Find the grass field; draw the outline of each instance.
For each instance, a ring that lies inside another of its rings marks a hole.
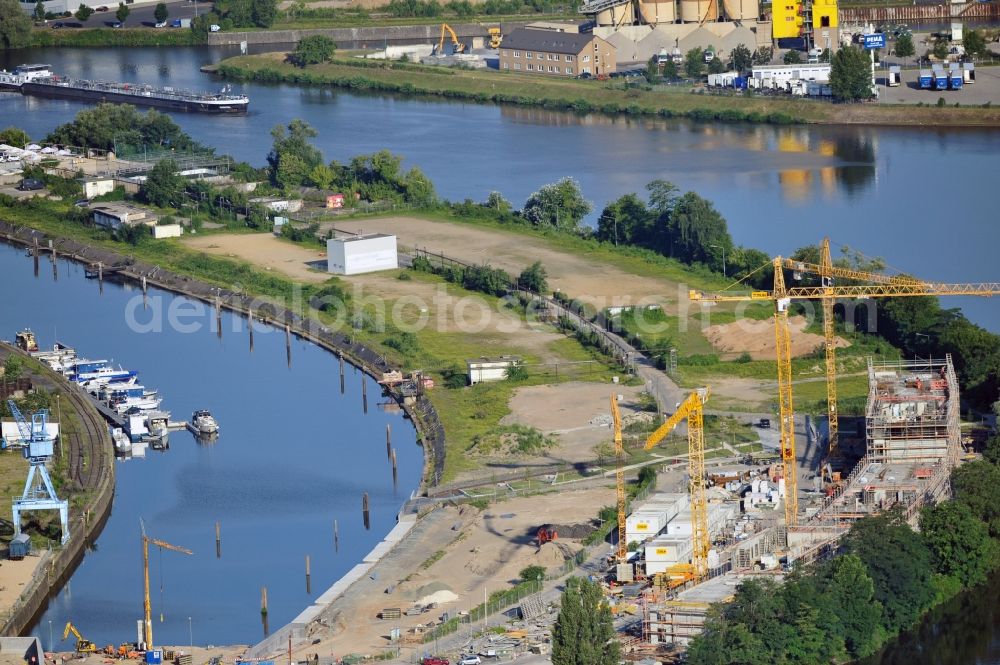
[[[723,96],[692,94],[691,90],[636,87],[625,90],[621,82],[554,78],[485,70],[460,70],[450,77],[395,68],[389,63],[379,68],[359,68],[342,58],[303,70],[285,62],[282,52],[259,55],[234,57],[220,64],[218,72],[226,78],[332,86],[361,90],[434,95],[485,102],[502,102],[558,109],[638,115],[681,116],[710,120],[852,124],[993,126],[1000,125],[1000,108],[900,107],[881,104],[838,105],[803,99],[765,98],[758,96]]]

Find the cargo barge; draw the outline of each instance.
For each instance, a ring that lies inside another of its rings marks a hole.
[[[229,86],[224,87],[218,94],[200,93],[166,87],[160,88],[149,85],[93,81],[60,77],[47,70],[48,65],[24,65],[9,73],[0,71],[0,88],[19,90],[22,94],[57,99],[64,99],[100,103],[104,102],[119,103],[189,112],[225,114],[246,114],[250,100],[246,95],[231,95]]]

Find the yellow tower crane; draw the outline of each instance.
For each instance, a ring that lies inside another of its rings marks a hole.
[[[173,545],[164,541],[148,536],[145,531],[144,524],[140,522],[141,526],[144,584],[144,637],[146,645],[146,650],[153,650],[151,610],[149,574],[149,545],[152,544],[161,548],[189,555],[194,553],[189,549]]]
[[[613,423],[616,460],[617,523],[618,535],[616,554],[617,563],[625,563],[628,556],[626,537],[626,499],[624,475],[624,466],[625,456],[622,438],[622,423],[616,394],[612,394],[610,400]]]
[[[839,298],[860,298],[965,295],[987,296],[1000,295],[1000,282],[982,283],[931,283],[904,276],[888,276],[834,267],[829,259],[829,246],[826,242],[822,266],[776,257],[772,262],[774,273],[774,289],[770,291],[755,291],[745,294],[708,294],[694,290],[688,293],[692,301],[722,302],[771,301],[775,306],[775,325],[782,463],[786,487],[785,520],[787,527],[795,526],[798,520],[797,497],[797,482],[791,373],[790,333],[788,323],[788,308],[792,300],[821,299],[824,303],[826,345],[828,389],[833,384],[833,407],[831,414],[836,419],[836,369],[832,310],[834,301]],[[784,268],[802,272],[810,272],[822,276],[821,285],[785,288]],[[874,282],[870,284],[835,286],[831,280],[835,277]]]
[[[657,445],[686,418],[688,426],[688,462],[689,488],[692,519],[692,558],[691,575],[695,580],[706,576],[708,569],[708,555],[711,543],[708,527],[708,515],[705,476],[704,406],[710,394],[709,388],[702,388],[693,392],[678,406],[676,411],[647,438],[644,449],[649,450]]]

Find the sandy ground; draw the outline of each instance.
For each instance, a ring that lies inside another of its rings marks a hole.
[[[776,342],[773,319],[758,320],[743,319],[731,323],[708,326],[705,330],[705,335],[713,346],[723,353],[740,353],[747,352],[754,360],[769,360],[775,357]],[[808,322],[804,316],[790,317],[789,323],[791,334],[791,351],[793,357],[808,355],[825,343],[822,335],[804,332]],[[838,348],[850,346],[848,341],[838,337],[835,343]]]
[[[268,270],[276,270],[296,280],[312,283],[322,283],[331,277],[326,271],[326,251],[311,250],[280,240],[270,233],[263,234],[235,234],[231,235],[217,234],[201,236],[186,236],[184,242],[191,247],[209,254],[241,259],[263,267]]]
[[[586,257],[553,249],[518,236],[483,228],[404,217],[388,217],[341,222],[339,228],[396,234],[401,245],[437,252],[472,263],[488,263],[516,275],[535,261],[542,261],[548,273],[550,288],[557,289],[575,298],[594,304],[600,309],[614,304],[651,303],[665,303],[669,299],[675,302],[678,296],[676,285],[670,282],[642,277],[602,263],[598,268]]]
[[[557,445],[550,449],[546,456],[549,461],[579,462],[593,460],[595,456],[594,446],[603,442],[612,442],[612,433],[610,427],[610,395],[614,393],[624,396],[619,405],[623,418],[627,419],[637,410],[633,407],[643,387],[629,387],[620,385],[570,382],[557,385],[530,386],[517,389],[509,403],[512,413],[501,420],[501,424],[516,423],[534,427],[556,439]]]
[[[36,568],[41,561],[41,556],[29,556],[22,560],[16,561],[6,559],[0,562],[0,614],[4,614],[11,608],[33,576]]]
[[[417,536],[386,561],[392,565],[381,566],[375,581],[370,578],[359,583],[326,615],[328,628],[309,636],[321,640],[319,644],[303,648],[322,656],[340,656],[349,651],[363,653],[366,647],[374,653],[387,647],[389,629],[399,627],[405,637],[416,625],[437,622],[444,611],[454,615],[482,603],[484,595],[508,588],[520,570],[530,565],[542,565],[554,569],[580,548],[576,541],[562,539],[539,548],[534,543],[535,532],[542,524],[576,524],[596,515],[601,506],[608,504],[610,488],[564,491],[533,498],[517,498],[494,504],[483,512],[470,506],[441,508],[423,521]],[[399,608],[404,612],[416,602],[433,594],[452,599],[440,602],[427,612],[394,620],[380,620],[377,615],[385,608]],[[420,565],[442,548],[444,553],[430,566]]]

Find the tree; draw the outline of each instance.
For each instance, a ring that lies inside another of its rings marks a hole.
[[[547,291],[547,273],[540,261],[536,261],[530,266],[524,269],[520,274],[518,278],[518,284],[522,287],[534,292],[541,294]]]
[[[833,96],[837,99],[844,101],[855,101],[869,99],[873,96],[872,85],[871,65],[869,56],[860,49],[854,46],[841,48],[834,56],[831,63],[830,84]]]
[[[277,16],[277,0],[253,0],[252,9],[252,19],[255,26],[263,28],[270,28],[273,24]]]
[[[616,200],[606,205],[598,220],[596,234],[598,239],[620,245],[644,244],[645,237],[648,233],[651,215],[645,203],[635,193],[622,195]]]
[[[983,458],[987,461],[994,465],[1000,464],[1000,435],[993,435],[987,442],[983,451]]]
[[[955,578],[967,587],[983,583],[998,561],[998,543],[990,537],[986,524],[976,516],[968,505],[957,501],[948,501],[923,508],[920,517],[921,535],[931,553],[936,570],[943,575]]]
[[[146,180],[140,188],[140,194],[144,201],[150,204],[161,207],[176,207],[182,202],[185,183],[185,179],[177,173],[179,166],[171,159],[163,159],[156,163],[147,176]]]
[[[732,240],[729,234],[726,221],[714,208],[710,202],[693,192],[688,192],[679,198],[673,208],[668,227],[670,236],[670,255],[687,263],[700,262],[716,267],[721,267],[722,252],[732,247]]]
[[[949,54],[949,50],[947,44],[944,40],[937,40],[934,45],[931,52],[934,57],[940,60],[946,60]]]
[[[78,8],[74,15],[78,20],[85,23],[94,12],[94,9],[85,4],[81,3]]]
[[[753,57],[753,65],[765,65],[769,64],[773,58],[773,47],[761,46],[755,50]]]
[[[745,44],[739,44],[731,51],[731,63],[734,70],[741,73],[750,69],[753,63],[753,54]]]
[[[662,77],[669,81],[673,81],[679,78],[677,63],[673,59],[669,59],[663,64]]]
[[[986,54],[987,48],[986,41],[983,34],[977,30],[967,30],[963,36],[963,44],[966,54],[970,56],[981,56]]]
[[[21,8],[20,3],[16,0],[0,0],[0,47],[7,49],[21,48],[27,46],[30,40],[31,32],[31,21]]]
[[[508,213],[512,210],[512,204],[502,196],[501,192],[492,191],[488,196],[484,204],[485,207],[496,211],[501,214]]]
[[[328,166],[324,164],[317,164],[310,172],[307,179],[316,187],[322,190],[328,189],[331,185],[335,177],[334,171]]]
[[[915,49],[911,33],[902,33],[896,38],[895,51],[896,56],[906,59],[912,57],[915,53]]]
[[[645,77],[648,83],[653,84],[657,82],[660,78],[660,69],[657,55],[653,55],[648,61],[645,73]]]
[[[159,2],[154,9],[154,18],[157,23],[164,23],[167,19],[169,15],[169,11],[167,5],[163,2]]]
[[[953,471],[951,477],[954,500],[969,507],[976,518],[987,524],[991,535],[995,538],[1000,537],[1000,467],[986,461],[978,461],[964,464]]]
[[[555,665],[617,665],[620,657],[620,646],[615,637],[612,615],[599,584],[583,578],[573,577],[567,581],[562,597],[560,611],[552,632],[552,645],[551,662]]]
[[[837,618],[837,631],[850,655],[856,658],[863,658],[873,653],[882,642],[882,606],[874,597],[874,583],[861,559],[854,554],[846,554],[835,558],[820,571],[821,581],[820,586],[826,605]]]
[[[290,55],[290,60],[296,65],[303,68],[311,64],[317,64],[329,61],[333,55],[336,47],[333,40],[323,35],[312,35],[304,38],[298,42],[294,52]]]
[[[725,65],[720,57],[715,57],[708,63],[708,72],[712,74],[718,74],[726,71]]]
[[[584,199],[578,182],[574,178],[566,177],[557,182],[545,185],[529,196],[522,210],[522,216],[528,221],[537,226],[550,226],[558,229],[576,231],[584,217],[592,211],[592,205]]]
[[[684,63],[685,73],[688,78],[696,79],[700,77],[704,71],[705,64],[704,61],[704,53],[702,49],[696,47],[688,51],[685,55]]]
[[[4,382],[13,382],[18,380],[22,374],[23,370],[23,360],[17,355],[12,353],[6,357],[3,366],[3,376]]]
[[[125,3],[120,3],[116,11],[116,17],[118,21],[124,23],[129,15],[130,14],[130,10]]]
[[[522,569],[519,573],[519,578],[524,581],[541,581],[545,579],[546,569],[544,566],[536,565],[532,565]]]
[[[105,103],[78,112],[73,121],[59,126],[46,137],[46,142],[75,146],[84,146],[104,150],[115,150],[121,153],[131,150],[141,151],[143,146],[169,147],[181,151],[205,149],[181,130],[168,115],[151,110],[144,114],[139,112],[132,105]]]
[[[15,147],[23,148],[30,143],[30,138],[28,134],[19,128],[11,126],[0,131],[0,144],[3,144]]]
[[[888,632],[893,633],[911,627],[935,599],[935,591],[932,583],[934,570],[932,564],[930,551],[919,535],[914,532],[898,513],[892,511],[878,516],[864,518],[854,524],[845,539],[844,544],[847,553],[854,554],[863,562],[874,584],[874,598],[883,605],[885,618],[884,624]],[[894,556],[886,556],[886,552],[892,552]]]
[[[829,47],[823,49],[819,56],[819,62],[824,63],[829,63],[831,59],[831,51]]]
[[[800,64],[802,61],[801,53],[798,51],[793,49],[785,52],[783,59],[784,64]]]
[[[317,166],[323,164],[323,157],[321,152],[309,143],[310,139],[314,138],[319,134],[309,124],[300,119],[294,119],[286,126],[278,125],[273,128],[271,133],[273,140],[272,149],[267,157],[273,183],[284,188],[299,186],[307,182],[310,172]]]
[[[41,22],[45,21],[46,16],[46,12],[45,7],[43,0],[38,0],[35,5],[32,16],[35,21]]]

